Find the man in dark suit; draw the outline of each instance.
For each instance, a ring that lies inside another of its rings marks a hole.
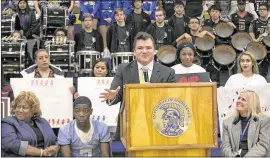
[[[111,85],[110,89],[105,89],[106,92],[100,94],[100,98],[103,98],[103,101],[107,101],[111,105],[117,104],[118,102],[122,102],[123,96],[123,85],[131,83],[142,83],[141,79],[144,78],[144,82],[157,83],[172,83],[176,82],[175,77],[175,71],[171,68],[167,67],[155,62],[154,59],[155,43],[153,38],[150,34],[143,32],[139,32],[136,36],[134,40],[134,55],[137,59],[127,64],[121,64],[118,68]],[[116,134],[115,139],[120,139],[120,122],[118,118],[118,125]]]

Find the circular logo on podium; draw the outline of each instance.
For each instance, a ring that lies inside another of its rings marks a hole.
[[[168,137],[176,137],[180,135],[187,130],[191,122],[191,118],[190,111],[188,107],[185,103],[178,99],[173,98],[169,98],[167,99],[161,100],[156,106],[153,111],[152,116],[153,123],[155,128],[160,134],[165,136]]]

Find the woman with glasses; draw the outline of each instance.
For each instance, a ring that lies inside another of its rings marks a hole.
[[[2,143],[1,152],[2,156],[15,157],[20,156],[56,156],[59,148],[56,144],[56,137],[52,129],[49,124],[45,119],[41,117],[40,101],[34,93],[22,91],[15,99],[12,103],[11,108],[11,113],[13,116],[2,119],[1,126],[1,135]]]
[[[64,157],[81,157],[85,156],[92,157],[110,157],[110,141],[111,141],[109,129],[107,125],[103,123],[99,122],[95,120],[90,120],[90,117],[93,111],[91,102],[88,97],[80,96],[74,101],[73,106],[73,114],[75,119],[68,124],[61,128],[60,128],[58,136],[58,143],[60,147],[61,152]]]

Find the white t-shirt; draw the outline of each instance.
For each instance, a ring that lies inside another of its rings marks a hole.
[[[200,66],[195,64],[193,64],[193,65],[189,67],[185,67],[181,64],[178,64],[172,67],[171,68],[175,70],[175,74],[179,74],[194,73],[201,73],[206,72],[206,70]]]
[[[242,75],[242,73],[237,73],[239,74],[235,74],[231,76],[230,76],[225,85],[225,87],[237,86],[254,85],[260,85],[267,84],[267,83],[266,79],[262,76],[257,74],[255,74],[251,77],[248,78]]]

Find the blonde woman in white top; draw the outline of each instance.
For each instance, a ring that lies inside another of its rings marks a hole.
[[[237,61],[238,73],[234,75],[230,76],[225,85],[225,87],[237,86],[254,85],[260,85],[267,84],[267,83],[266,79],[262,76],[257,73],[259,73],[258,66],[256,60],[254,56],[251,52],[246,51],[242,53],[241,53],[238,58]]]

